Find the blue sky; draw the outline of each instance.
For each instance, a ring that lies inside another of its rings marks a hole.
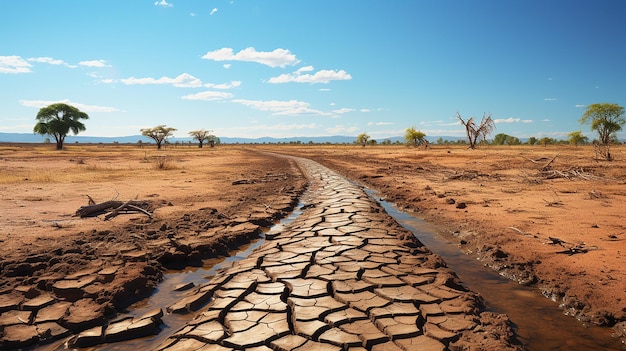
[[[491,113],[496,122],[496,132],[522,137],[544,137],[565,138],[568,132],[580,130],[592,139],[597,135],[577,122],[588,104],[606,101],[626,106],[626,0],[578,1],[452,0],[413,0],[381,1],[367,0],[269,1],[217,0],[119,0],[97,1],[73,0],[2,0],[0,10],[0,132],[31,133],[38,109],[54,102],[70,103],[90,115],[84,136],[122,136],[139,134],[139,129],[164,124],[178,129],[174,136],[185,137],[190,130],[207,129],[222,137],[273,137],[355,135],[365,131],[374,139],[403,135],[406,128],[414,126],[430,136],[464,136],[463,128],[455,117],[457,112],[465,118]]]

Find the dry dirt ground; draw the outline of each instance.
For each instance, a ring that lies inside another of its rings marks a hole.
[[[257,151],[273,151],[308,157],[378,191],[380,196],[439,226],[442,233],[457,241],[462,249],[513,279],[539,287],[545,295],[561,303],[566,310],[582,320],[601,325],[626,324],[626,223],[623,219],[626,196],[626,148],[614,148],[615,162],[596,161],[591,147],[485,147],[475,150],[441,146],[419,149],[396,146],[246,145],[227,145],[214,148],[180,147],[158,151],[152,147],[117,145],[70,145],[61,153],[43,145],[4,145],[0,145],[0,311],[5,314],[26,298],[45,304],[50,293],[67,294],[73,308],[92,311],[81,320],[66,321],[66,325],[78,329],[96,323],[149,293],[161,277],[163,268],[200,264],[200,258],[226,254],[227,249],[257,237],[259,229],[292,210],[307,183],[295,163],[286,159],[271,157]],[[154,219],[140,213],[119,215],[105,222],[102,215],[94,218],[72,217],[77,209],[88,204],[87,194],[97,202],[112,200],[148,200]],[[53,286],[60,280],[69,279],[76,283],[98,271],[100,280],[90,285],[81,297],[71,296],[71,290]],[[207,237],[198,240],[199,232]]]
[[[456,241],[462,250],[473,255],[502,274],[521,283],[538,286],[544,295],[558,302],[570,314],[587,323],[609,326],[619,323],[617,330],[623,330],[626,324],[626,223],[624,215],[626,208],[626,146],[617,146],[612,149],[616,159],[611,162],[596,160],[593,147],[553,146],[486,146],[472,151],[463,147],[432,146],[427,149],[401,146],[306,146],[281,147],[277,150],[313,159],[379,192],[380,196],[437,225],[443,234]]]
[[[201,258],[227,255],[227,251],[259,236],[261,230],[292,211],[307,183],[295,162],[235,148],[211,148],[183,147],[157,151],[155,147],[142,149],[135,146],[68,146],[61,152],[39,145],[0,145],[0,299],[0,347],[19,347],[35,342],[23,324],[43,317],[46,313],[32,313],[27,310],[38,310],[65,316],[60,324],[74,333],[94,326],[151,292],[161,278],[165,268],[201,265]],[[105,221],[104,216],[81,218],[72,215],[81,207],[89,204],[87,194],[98,203],[109,200],[146,200],[153,219],[142,213],[122,214]],[[55,326],[50,333],[63,333]]]

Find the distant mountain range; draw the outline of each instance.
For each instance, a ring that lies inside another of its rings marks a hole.
[[[324,144],[350,144],[354,142],[356,138],[355,136],[333,136],[311,137],[300,137],[278,138],[269,137],[253,138],[244,138],[222,137],[218,136],[221,143],[228,144],[252,144],[275,143],[301,143],[305,144],[309,143]],[[154,142],[151,139],[141,135],[137,135],[113,137],[100,137],[67,135],[65,142],[66,144],[79,143],[117,143],[124,144],[141,142],[146,143]],[[0,133],[0,143],[43,143],[47,137],[52,142],[54,142],[53,138],[37,134],[25,133]],[[404,138],[400,136],[376,139],[379,143],[385,140],[389,140],[393,143],[398,142],[403,142]],[[180,142],[185,143],[195,141],[191,138],[169,138],[170,143]],[[440,136],[445,140],[455,141],[464,138],[445,136]],[[435,137],[426,137],[430,142],[434,142],[441,137],[437,136]]]

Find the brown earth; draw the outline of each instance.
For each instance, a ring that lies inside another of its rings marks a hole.
[[[617,326],[618,333],[623,332],[626,320],[626,226],[624,219],[626,207],[626,146],[615,146],[612,151],[616,159],[611,162],[596,160],[593,146],[520,146],[484,147],[474,150],[459,147],[431,146],[426,149],[401,146],[307,146],[283,147],[275,150],[311,158],[377,191],[381,197],[438,226],[442,234],[459,243],[460,248],[511,279],[539,287],[544,295],[558,302],[565,311],[584,322],[605,326]]]
[[[260,230],[292,210],[307,183],[294,162],[257,152],[273,151],[311,158],[378,191],[380,196],[439,226],[442,233],[459,242],[459,247],[513,279],[540,287],[545,295],[561,303],[567,311],[581,320],[608,326],[626,322],[626,267],[623,263],[626,250],[626,226],[623,220],[626,195],[626,148],[614,148],[615,162],[596,161],[591,147],[487,147],[476,150],[432,145],[428,150],[394,146],[373,147],[304,145],[298,146],[222,146],[215,148],[180,147],[161,150],[122,145],[70,145],[61,153],[42,145],[0,145],[0,267],[0,312],[5,314],[19,304],[35,300],[43,306],[51,299],[70,301],[73,312],[83,306],[93,312],[82,320],[63,320],[58,323],[71,330],[86,328],[150,293],[166,268],[200,264],[200,258],[227,254],[228,249],[258,236]],[[122,214],[110,220],[72,217],[77,209],[88,204],[87,194],[98,202],[110,200],[149,200],[154,219],[142,214]],[[86,288],[63,289],[57,282],[78,286],[95,273],[100,273]],[[0,318],[0,331],[6,325]]]
[[[150,293],[161,278],[164,269],[200,265],[203,258],[227,255],[227,251],[258,237],[263,229],[292,211],[307,183],[294,162],[236,148],[203,148],[182,147],[161,150],[124,146],[70,146],[60,152],[34,145],[1,145],[0,150],[0,199],[3,206],[0,216],[0,347],[20,347],[64,334],[66,329],[74,333],[94,326]],[[80,207],[88,204],[88,195],[97,202],[112,200],[146,200],[153,215],[152,219],[143,213],[121,214],[105,222],[104,217],[82,218],[72,216]],[[51,306],[57,311],[51,319],[60,325],[46,332],[17,327],[22,324],[34,324]],[[36,305],[25,311],[25,305]]]

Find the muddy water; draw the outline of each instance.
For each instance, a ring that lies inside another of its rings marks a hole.
[[[484,298],[486,306],[490,311],[507,314],[513,323],[519,339],[529,351],[557,350],[626,350],[625,346],[619,340],[610,337],[612,330],[608,328],[586,327],[580,322],[573,318],[565,315],[555,302],[543,297],[538,289],[522,286],[500,275],[464,253],[458,248],[457,244],[438,234],[435,227],[398,209],[390,203],[376,199],[395,220],[409,230],[429,249],[443,257],[449,267],[456,272],[459,277],[468,288],[478,293]],[[369,195],[376,198],[374,192],[368,191]]]

